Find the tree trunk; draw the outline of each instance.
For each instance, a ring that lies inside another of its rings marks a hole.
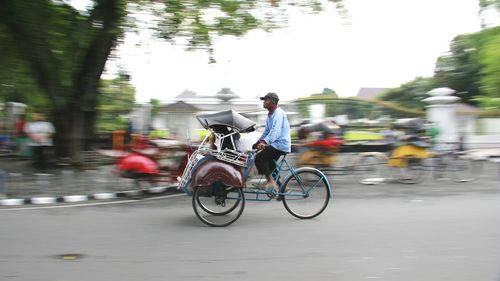
[[[96,130],[95,132],[96,116],[97,114],[95,110],[91,110],[93,111],[86,111],[84,115],[85,125],[84,132],[84,142],[83,149],[86,150],[90,150],[94,148],[94,144],[96,139]]]
[[[85,127],[84,113],[81,109],[77,107],[70,107],[66,110],[60,111],[55,111],[53,115],[54,124],[56,128],[55,146],[56,150],[56,156],[62,158],[69,158],[70,162],[74,164],[81,164],[81,157],[80,152],[84,147],[84,125]]]

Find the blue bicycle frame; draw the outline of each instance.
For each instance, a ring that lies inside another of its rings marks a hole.
[[[255,195],[255,198],[246,198],[246,200],[255,201],[269,201],[278,196],[294,196],[307,198],[311,192],[315,190],[320,182],[327,178],[321,171],[314,169],[314,171],[319,173],[322,176],[310,187],[306,188],[302,179],[297,172],[302,169],[311,169],[309,168],[302,168],[296,169],[287,162],[286,158],[286,154],[278,161],[274,160],[276,167],[272,173],[273,178],[279,185],[279,189],[277,193],[272,193],[262,190],[254,189],[250,190],[246,189],[242,190],[246,194],[251,194]],[[301,192],[291,192],[283,191],[284,183],[288,183],[290,177],[294,177],[300,185]],[[256,153],[250,152],[247,159],[247,164],[244,173],[244,178],[247,179],[250,170],[254,164]],[[288,172],[281,183],[279,180],[280,175],[284,172]],[[331,195],[332,191],[329,181],[325,180],[326,184]],[[258,183],[260,184],[264,178],[262,175]]]

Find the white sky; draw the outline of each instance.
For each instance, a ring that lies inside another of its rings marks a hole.
[[[355,96],[360,87],[396,87],[419,76],[432,76],[436,59],[448,50],[450,42],[456,35],[479,31],[478,0],[350,0],[347,7],[351,16],[351,25],[341,25],[339,17],[333,9],[314,15],[297,14],[291,17],[288,28],[269,33],[254,31],[239,39],[226,37],[214,43],[216,64],[208,64],[208,54],[204,52],[187,52],[181,47],[155,41],[141,47],[136,46],[136,36],[129,36],[118,52],[120,62],[129,72],[136,90],[136,101],[145,103],[151,99],[168,100],[188,89],[203,95],[213,95],[224,87],[228,87],[241,97],[251,99],[270,91],[276,91],[282,100],[287,100],[320,92],[326,87],[333,89],[342,97]]]

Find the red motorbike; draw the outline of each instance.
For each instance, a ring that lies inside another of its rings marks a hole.
[[[177,178],[181,176],[187,164],[190,152],[189,146],[177,140],[169,139],[153,139],[155,140],[144,139],[144,140],[125,151],[107,153],[109,156],[113,156],[117,158],[116,165],[116,171],[121,177],[126,178],[134,179],[138,189],[143,190],[154,188],[159,188],[163,190],[167,187],[175,187],[178,183]]]

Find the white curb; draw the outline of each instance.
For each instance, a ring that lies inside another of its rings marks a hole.
[[[148,191],[151,193],[160,193],[165,191],[168,187],[164,186],[157,186],[159,187],[154,187],[149,189]]]
[[[23,205],[25,200],[26,199],[18,199],[15,198],[11,199],[4,199],[0,200],[0,205],[5,206],[14,206]]]
[[[77,202],[81,202],[89,200],[87,195],[70,195],[68,196],[64,196],[63,198],[64,202],[72,203]]]
[[[116,194],[117,193],[96,193],[98,194],[93,194],[93,198],[99,200],[109,199],[113,199],[117,197]]]
[[[31,198],[31,203],[34,204],[51,204],[56,203],[56,200],[58,200],[54,197],[34,197],[36,198]]]
[[[379,184],[385,182],[385,178],[368,178],[361,180],[360,183],[367,185],[374,185]]]

